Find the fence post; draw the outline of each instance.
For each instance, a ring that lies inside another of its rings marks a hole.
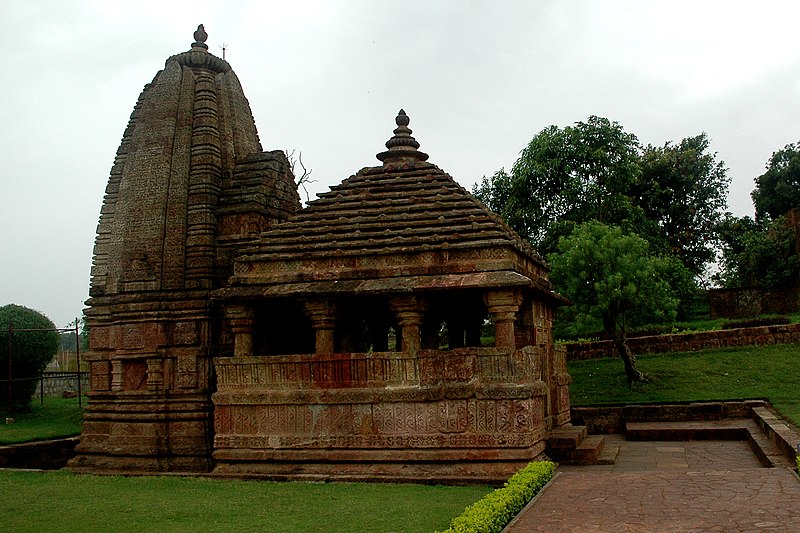
[[[7,390],[8,410],[8,415],[6,419],[6,423],[14,423],[13,392],[13,366],[12,362],[13,358],[13,319],[9,316],[8,335],[8,386]]]

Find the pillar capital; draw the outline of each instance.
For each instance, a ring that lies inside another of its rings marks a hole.
[[[410,324],[418,326],[422,325],[422,318],[427,308],[427,304],[419,297],[407,295],[408,296],[396,296],[391,298],[390,305],[397,318],[399,325]]]
[[[335,303],[328,300],[309,300],[304,303],[304,309],[306,314],[311,321],[314,329],[322,328],[329,329],[334,327],[336,314],[336,308]]]

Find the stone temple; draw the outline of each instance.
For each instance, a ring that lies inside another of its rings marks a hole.
[[[544,456],[549,438],[559,432],[571,433],[565,353],[553,344],[552,319],[563,299],[553,292],[546,265],[534,250],[421,152],[402,109],[377,166],[364,168],[302,208],[286,154],[262,149],[249,105],[231,65],[208,52],[201,25],[190,50],[171,57],[139,96],[112,168],[99,221],[86,319],[90,329],[91,392],[77,457],[70,462],[72,470],[116,473],[183,472],[277,479],[389,480],[472,482],[501,481],[531,460]]]

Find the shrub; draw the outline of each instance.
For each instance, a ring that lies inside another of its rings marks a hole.
[[[500,532],[525,506],[553,476],[555,468],[553,462],[541,461],[530,463],[511,477],[503,487],[492,492],[474,504],[466,508],[463,513],[451,521],[450,528],[442,533],[493,533]]]
[[[59,338],[54,325],[47,317],[34,310],[13,303],[0,307],[0,382],[4,382],[0,396],[0,406],[8,408],[8,400],[4,390],[8,379],[9,341],[9,322],[12,322],[14,332],[12,339],[13,358],[12,362],[14,383],[13,392],[13,411],[26,411],[30,409],[30,402],[37,385],[36,380],[58,350]]]

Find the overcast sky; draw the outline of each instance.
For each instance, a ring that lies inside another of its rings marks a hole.
[[[737,215],[753,214],[750,193],[773,151],[800,139],[800,2],[740,1],[401,1],[154,1],[0,0],[3,23],[0,38],[5,64],[0,91],[0,305],[15,303],[40,310],[61,327],[81,314],[87,296],[93,244],[104,190],[116,150],[139,92],[173,54],[188,50],[197,24],[204,23],[210,52],[222,56],[222,44],[249,100],[264,149],[296,149],[312,172],[311,198],[366,166],[379,165],[375,157],[391,133],[398,108],[407,110],[415,136],[432,161],[469,189],[483,176],[511,166],[530,139],[548,125],[566,126],[598,114],[618,122],[644,144],[661,145],[705,132],[732,179],[728,208]]]

